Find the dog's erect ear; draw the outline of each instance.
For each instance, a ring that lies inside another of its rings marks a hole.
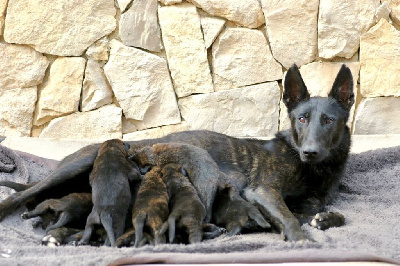
[[[287,72],[285,77],[284,86],[283,101],[288,109],[289,113],[301,102],[308,100],[311,97],[304,82],[302,78],[299,70],[296,64],[289,68]]]
[[[354,103],[353,80],[353,78],[350,70],[344,63],[341,67],[335,80],[331,90],[328,96],[335,99],[335,100],[339,102],[342,107],[346,110],[350,110],[350,109]]]

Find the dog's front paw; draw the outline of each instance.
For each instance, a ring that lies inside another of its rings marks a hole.
[[[345,217],[341,214],[337,212],[323,212],[315,215],[310,224],[312,226],[321,230],[325,230],[332,227],[338,227],[344,225],[345,221]]]
[[[27,212],[25,212],[21,214],[21,218],[24,219],[29,219],[29,213]]]
[[[61,241],[57,240],[56,238],[51,235],[47,235],[43,237],[42,241],[42,245],[50,247],[54,247],[61,246]]]

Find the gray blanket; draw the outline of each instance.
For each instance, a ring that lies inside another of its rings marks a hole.
[[[24,210],[23,206],[13,214],[0,222],[0,265],[15,265],[19,264],[30,265],[94,265],[148,263],[252,263],[362,261],[384,261],[400,264],[400,146],[351,155],[342,182],[341,188],[328,210],[337,211],[346,216],[346,226],[321,231],[304,224],[303,229],[315,242],[298,243],[284,242],[278,234],[266,233],[256,233],[229,237],[225,236],[193,245],[173,245],[147,246],[139,248],[79,247],[67,246],[52,248],[39,245],[45,231],[32,228],[32,220],[21,220],[20,215]],[[29,173],[30,182],[43,178],[47,175],[56,162],[26,154],[19,153],[24,160]],[[10,173],[0,173],[0,180],[18,180],[20,172],[14,171]]]

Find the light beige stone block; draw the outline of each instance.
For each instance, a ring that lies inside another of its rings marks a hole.
[[[263,24],[264,24],[265,20],[260,4],[257,0],[245,0],[247,1],[239,0],[187,0],[194,4],[202,9],[211,15],[225,18],[242,26],[249,28],[257,28]]]
[[[108,60],[108,43],[109,41],[107,37],[103,37],[94,43],[87,49],[86,54],[89,60],[90,59],[95,60],[104,61]]]
[[[195,6],[191,4],[181,4],[179,5],[167,6],[159,8],[159,18],[169,67],[174,84],[175,91],[178,97],[184,97],[194,93],[203,93],[214,92],[207,55],[200,24],[200,18]]]
[[[361,70],[360,74],[361,94],[365,97],[388,96],[400,96],[400,44],[400,32],[386,21],[382,19],[379,23],[372,28],[365,34],[361,38],[360,56]]]
[[[84,111],[89,111],[112,103],[112,98],[113,94],[110,86],[106,78],[103,70],[98,62],[93,60],[88,60],[86,66],[85,73],[85,77],[83,83],[82,96],[81,103],[82,101],[81,110]]]
[[[115,96],[127,119],[137,120],[134,123],[136,128],[140,130],[164,125],[180,123],[181,120],[176,98],[165,59],[138,49],[126,46],[115,40],[111,40],[110,45],[111,49],[110,54],[110,59],[104,67],[105,74],[111,86]]]
[[[350,58],[358,51],[360,44],[360,36],[366,32],[375,22],[375,13],[380,4],[380,0],[365,0],[355,1],[339,0],[335,1],[327,0],[320,0],[318,24],[318,49],[320,57],[328,59],[338,56],[339,57]]]
[[[274,58],[283,65],[287,70],[294,62],[299,66],[312,62],[316,58],[317,52],[317,42],[318,38],[317,33],[318,14],[319,0],[283,0],[262,0],[262,5],[266,20],[266,28],[269,42]]]
[[[0,56],[1,60],[0,69],[0,91],[3,90],[27,87],[31,87],[42,83],[46,70],[49,64],[49,62],[46,57],[27,46],[2,43],[0,43]]]
[[[41,138],[74,139],[103,139],[122,138],[122,125],[121,121],[122,113],[122,109],[113,105],[107,105],[93,111],[87,112],[78,112],[65,116],[54,119],[48,125],[42,132],[39,137]]]
[[[270,82],[246,87],[206,94],[194,95],[179,99],[178,103],[181,111],[182,116],[189,126],[189,130],[202,129],[206,129],[234,136],[246,137],[249,136],[272,136],[278,131],[279,104],[280,90],[277,82]]]
[[[362,135],[379,134],[400,134],[400,125],[399,121],[400,113],[400,98],[396,97],[380,97],[376,98],[367,98],[362,100],[357,109],[354,125],[354,134]]]
[[[66,115],[78,111],[84,73],[86,60],[81,57],[60,57],[54,61],[50,68],[50,73],[48,78],[39,89],[39,94],[38,101],[35,113],[34,125],[40,125],[45,123],[56,117]]]
[[[282,68],[280,64],[276,62],[271,53],[264,35],[261,31],[242,28],[228,28],[217,38],[212,47],[212,55],[213,59],[212,64],[213,71],[214,85],[216,91],[230,89],[270,81],[278,80],[282,78]]]
[[[116,12],[114,5],[114,1],[106,0],[51,0],[51,4],[48,0],[9,0],[8,4],[7,15],[5,21],[4,38],[7,43],[27,44],[33,47],[38,51],[44,53],[62,56],[79,56],[93,43],[100,38],[109,34],[116,28],[116,22],[115,18]]]
[[[211,46],[217,37],[218,35],[222,30],[224,26],[226,21],[224,19],[216,17],[213,17],[201,15],[200,20],[206,48],[207,49]]]
[[[0,0],[0,37],[3,33],[3,29],[4,25],[5,17],[7,6],[8,0]]]
[[[120,36],[123,43],[128,46],[139,47],[151,51],[160,52],[162,48],[160,29],[157,16],[158,2],[157,0],[135,0],[130,8],[126,12],[121,15],[119,29]]]
[[[0,90],[0,136],[13,137],[23,137],[21,136],[29,137],[31,132],[33,113],[35,109],[35,105],[37,98],[37,88],[35,85],[34,87],[24,88],[19,88],[7,90],[6,91]]]

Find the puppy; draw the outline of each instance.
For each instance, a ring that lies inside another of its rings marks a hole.
[[[148,167],[154,165],[162,167],[170,163],[181,165],[187,172],[190,181],[193,185],[206,209],[206,217],[205,221],[208,222],[211,220],[212,212],[212,206],[220,177],[221,173],[218,166],[210,156],[207,151],[192,145],[175,143],[160,143],[149,147],[145,147],[135,152],[130,158],[138,163],[141,167]]]
[[[31,211],[25,212],[20,216],[24,219],[28,219],[39,216],[43,219],[42,222],[44,227],[46,227],[46,232],[63,226],[68,225],[79,228],[83,228],[85,224],[86,219],[91,210],[93,206],[92,201],[92,195],[89,193],[72,193],[66,196],[65,196],[60,199],[48,199],[37,205],[35,209]]]
[[[150,229],[151,235],[154,239],[154,243],[157,244],[165,243],[165,235],[161,234],[160,230],[163,224],[168,218],[169,210],[168,205],[169,199],[165,182],[160,167],[155,166],[144,176],[134,205],[132,220],[135,231],[135,247],[138,247],[143,237],[143,231],[145,226]]]
[[[232,236],[241,233],[242,229],[247,229],[251,231],[255,231],[260,227],[264,229],[270,228],[271,226],[263,217],[261,213],[258,208],[243,199],[235,190],[231,189],[225,189],[219,192],[216,197],[215,203],[213,207],[213,220],[215,224],[221,226],[225,226],[228,236]]]
[[[123,234],[125,227],[125,220],[131,199],[131,191],[129,182],[140,179],[140,174],[127,159],[127,152],[129,145],[124,144],[121,140],[113,139],[103,143],[95,160],[93,168],[89,178],[92,191],[93,208],[87,219],[85,231],[79,245],[88,244],[95,225],[102,225],[106,231],[108,236],[105,245],[115,246],[115,239],[119,237]]]
[[[170,204],[171,212],[168,218],[168,222],[165,222],[161,230],[162,235],[169,228],[169,242],[173,243],[175,236],[175,224],[177,223],[177,228],[185,228],[188,235],[190,244],[194,243],[201,242],[202,238],[202,225],[206,215],[206,210],[197,193],[193,186],[190,182],[184,169],[180,166],[176,164],[167,164],[161,171],[166,181],[167,189],[170,200]]]

